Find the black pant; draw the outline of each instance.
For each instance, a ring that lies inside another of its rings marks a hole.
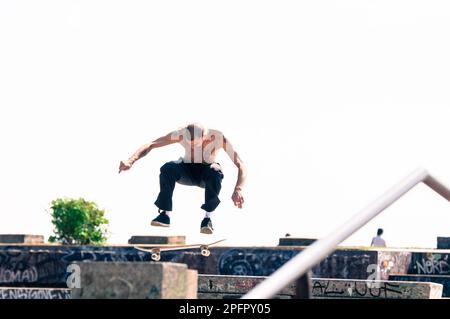
[[[224,176],[220,166],[218,163],[210,164],[175,162],[168,162],[161,167],[160,172],[160,192],[156,201],[155,204],[160,210],[172,211],[172,197],[176,182],[183,185],[193,186],[197,186],[205,189],[205,202],[200,208],[206,211],[210,212],[214,211],[220,203],[219,196],[222,180]]]

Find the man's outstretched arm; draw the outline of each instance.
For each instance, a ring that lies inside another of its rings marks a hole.
[[[233,203],[241,209],[244,202],[244,198],[242,194],[242,190],[246,180],[247,174],[247,169],[245,165],[238,154],[234,149],[229,140],[224,137],[223,139],[224,143],[224,148],[226,152],[235,165],[238,169],[238,176],[235,188],[232,197]]]
[[[151,142],[145,144],[138,149],[128,160],[120,162],[119,173],[126,170],[130,169],[135,162],[141,158],[145,156],[153,149],[165,146],[176,143],[180,141],[182,137],[176,132],[172,132]]]

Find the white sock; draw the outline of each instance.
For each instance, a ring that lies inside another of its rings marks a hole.
[[[160,210],[162,213],[164,211],[166,215],[170,217],[170,215],[171,211],[168,211]]]
[[[212,213],[213,212],[206,212],[205,217],[206,218],[210,218]]]

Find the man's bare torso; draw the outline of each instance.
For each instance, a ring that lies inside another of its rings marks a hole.
[[[183,128],[175,132],[175,136],[181,136],[179,144],[183,146],[185,153],[183,157],[179,160],[188,163],[204,163],[211,164],[216,162],[216,158],[219,150],[224,148],[225,142],[223,133],[217,130],[211,129],[205,129],[203,136],[199,141],[195,142],[191,142],[189,134],[186,134],[186,130]]]

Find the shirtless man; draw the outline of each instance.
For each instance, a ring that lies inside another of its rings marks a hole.
[[[160,170],[160,192],[155,203],[158,208],[159,215],[151,221],[152,226],[170,227],[170,214],[172,210],[172,197],[176,182],[180,184],[205,188],[205,202],[201,207],[206,213],[200,227],[200,232],[206,234],[212,234],[213,230],[211,219],[211,213],[216,209],[220,202],[219,197],[223,175],[220,164],[216,162],[216,157],[219,150],[223,148],[238,169],[238,179],[232,197],[234,204],[241,209],[244,202],[242,190],[246,177],[246,168],[239,156],[234,150],[229,140],[219,130],[208,129],[197,123],[194,123],[170,133],[140,147],[127,161],[120,161],[119,172],[129,170],[135,162],[146,155],[153,149],[177,143],[183,146],[186,154],[178,160],[165,163]]]

